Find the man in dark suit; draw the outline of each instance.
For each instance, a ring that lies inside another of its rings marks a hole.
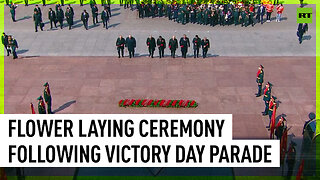
[[[4,46],[7,52],[7,56],[9,56],[11,52],[10,48],[8,46],[8,36],[4,33],[3,32],[2,39],[2,43]]]
[[[107,29],[108,29],[107,22],[108,24],[109,18],[109,14],[107,8],[106,8],[102,11],[101,15],[101,18],[103,23],[103,27]]]
[[[48,18],[50,21],[51,28],[50,29],[54,28],[53,27],[53,23],[56,29],[57,28],[56,23],[56,15],[54,11],[51,9],[53,8],[49,8],[48,17]]]
[[[89,15],[86,10],[84,10],[81,15],[81,19],[83,22],[83,24],[86,30],[88,30],[88,23]]]
[[[209,40],[205,37],[204,38],[201,42],[203,55],[203,58],[206,58],[209,47],[210,49],[210,44]]]
[[[262,25],[263,23],[263,17],[265,14],[265,8],[263,4],[260,4],[260,5],[257,10],[256,18],[259,24],[261,22]]]
[[[117,37],[116,45],[118,53],[118,58],[120,58],[120,53],[121,51],[121,56],[124,57],[124,49],[126,42],[124,38],[120,35],[118,39]]]
[[[136,45],[136,41],[135,38],[130,35],[126,38],[126,46],[128,49],[129,54],[129,58],[134,57],[135,49]]]
[[[154,53],[156,45],[155,39],[150,35],[147,39],[146,43],[148,48],[149,53],[149,57],[153,58]]]
[[[199,35],[195,35],[194,39],[193,40],[193,44],[194,54],[194,58],[198,58],[199,56],[199,49],[201,46],[201,39],[197,36]]]
[[[59,6],[57,12],[57,20],[59,23],[60,24],[60,28],[63,29],[64,14],[63,10],[62,10],[61,6]]]
[[[176,50],[178,47],[178,42],[176,38],[175,37],[174,35],[169,41],[169,48],[171,52],[171,57],[174,58],[175,58],[175,54]]]
[[[181,49],[183,59],[184,58],[186,58],[188,50],[188,47],[190,47],[190,42],[188,37],[184,34],[183,37],[182,36],[179,42]]]
[[[93,23],[95,26],[97,22],[98,24],[98,9],[96,3],[92,8],[92,15],[93,19]]]
[[[164,38],[161,37],[163,36],[159,36],[159,38],[157,40],[157,44],[159,51],[159,58],[165,57],[164,56],[164,50],[166,47],[166,42]]]

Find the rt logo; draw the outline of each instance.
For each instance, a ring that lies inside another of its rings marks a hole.
[[[297,23],[312,23],[312,8],[297,8]]]

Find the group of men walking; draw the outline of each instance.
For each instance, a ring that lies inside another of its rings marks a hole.
[[[188,49],[190,46],[190,41],[188,37],[184,34],[180,39],[179,43],[175,36],[171,37],[168,43],[169,49],[171,53],[171,57],[174,58],[176,57],[176,51],[180,45],[182,57],[185,58],[187,57]],[[129,54],[129,58],[135,57],[134,56],[134,54],[136,46],[136,42],[135,38],[130,35],[125,39],[121,35],[117,38],[116,45],[118,53],[118,58],[123,57],[124,57],[124,48],[127,47],[128,49]],[[148,56],[152,58],[154,57],[154,52],[156,48],[157,47],[158,47],[159,53],[159,58],[163,58],[164,56],[164,51],[166,48],[166,41],[161,35],[156,41],[154,37],[150,35],[147,39],[146,42],[149,54]],[[202,57],[205,58],[207,57],[207,53],[209,48],[210,48],[210,40],[205,37],[202,39],[197,35],[196,34],[192,41],[194,53],[194,58],[198,58],[199,56],[199,51],[201,47],[202,49]]]
[[[271,15],[274,10],[274,6],[272,3],[268,4],[262,4],[258,5],[252,4],[246,4],[238,3],[230,1],[230,4],[178,4],[174,3],[170,4],[166,4],[162,3],[158,4],[143,3],[143,2],[137,4],[137,8],[138,12],[140,18],[151,17],[161,17],[166,16],[170,20],[180,23],[184,24],[189,23],[214,26],[217,25],[229,25],[233,24],[236,25],[240,24],[244,26],[252,25],[253,26],[257,23],[263,24],[265,15],[266,17],[266,22],[271,22]],[[284,8],[282,4],[278,4],[276,7],[277,16],[276,22],[280,22],[281,18]]]
[[[2,39],[2,43],[6,50],[7,54],[7,56],[10,56],[11,53],[13,55],[13,59],[14,59],[18,58],[17,53],[16,51],[18,47],[18,43],[17,43],[16,39],[14,39],[12,35],[6,35],[6,33],[3,33],[1,39]]]

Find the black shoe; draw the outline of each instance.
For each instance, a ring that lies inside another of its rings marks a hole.
[[[120,56],[117,57],[120,58]]]

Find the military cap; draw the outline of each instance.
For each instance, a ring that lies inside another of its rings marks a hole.
[[[272,97],[275,101],[277,98],[278,97],[272,96]]]
[[[42,96],[40,96],[36,99],[39,100],[43,99]]]
[[[263,70],[264,66],[260,64],[260,66]]]
[[[43,86],[48,86],[49,85],[47,81]]]
[[[274,85],[269,82],[267,83],[270,87]]]

